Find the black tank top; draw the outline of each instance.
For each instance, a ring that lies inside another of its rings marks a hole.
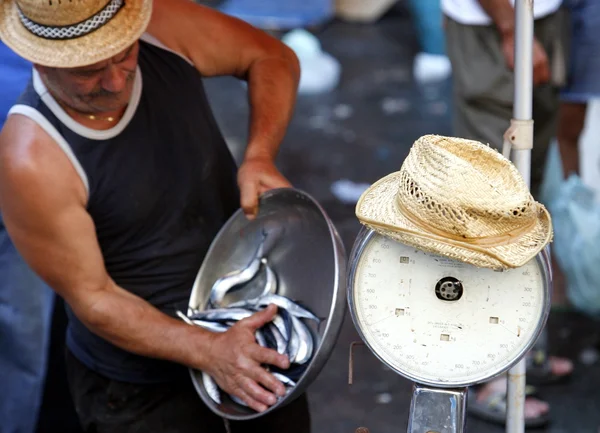
[[[146,34],[140,42],[139,63],[132,98],[123,118],[115,127],[107,131],[95,131],[77,124],[66,114],[49,94],[36,73],[17,105],[10,112],[28,115],[51,135],[71,160],[89,191],[87,209],[95,224],[97,236],[109,275],[121,287],[137,295],[167,314],[174,317],[177,309],[186,310],[193,282],[211,242],[221,227],[239,206],[239,194],[236,181],[236,166],[216,123],[208,103],[200,74],[187,60],[163,47]],[[142,357],[122,350],[89,331],[70,310],[66,344],[76,357],[91,369],[112,379],[142,383],[161,382],[186,373],[185,368],[165,361]]]

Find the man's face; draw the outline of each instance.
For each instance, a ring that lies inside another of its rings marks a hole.
[[[84,113],[97,114],[114,111],[124,108],[129,102],[132,90],[138,58],[139,45],[137,42],[124,51],[107,60],[92,65],[75,68],[49,68],[37,65],[37,68],[50,92],[62,103],[75,110]]]

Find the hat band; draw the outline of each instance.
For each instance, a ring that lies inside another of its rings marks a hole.
[[[45,39],[56,40],[62,40],[73,39],[81,37],[91,33],[104,25],[112,19],[124,5],[124,0],[111,0],[104,8],[89,18],[76,24],[65,26],[48,26],[37,23],[27,18],[19,8],[18,13],[21,22],[28,31],[37,36]]]
[[[421,229],[447,239],[479,246],[492,247],[499,246],[514,242],[514,241],[532,230],[536,224],[535,218],[528,224],[519,228],[500,235],[477,237],[466,237],[460,236],[440,230],[423,221],[408,209],[397,197],[395,201],[399,211],[412,223]]]

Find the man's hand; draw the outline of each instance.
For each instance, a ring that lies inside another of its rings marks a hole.
[[[515,65],[515,42],[514,38],[515,30],[515,12],[509,0],[477,0],[486,13],[490,16],[502,38],[502,49],[508,68],[513,70]],[[533,85],[540,85],[550,80],[550,69],[548,57],[542,45],[534,38],[533,53]]]
[[[240,188],[241,198],[241,206],[247,217],[251,219],[255,217],[258,212],[258,202],[260,195],[271,189],[292,187],[290,183],[279,171],[270,157],[247,157],[240,166],[238,173],[238,184]]]
[[[285,396],[285,386],[265,369],[261,364],[273,365],[283,369],[289,368],[289,360],[287,356],[280,354],[274,350],[265,348],[258,345],[255,339],[255,331],[272,320],[278,308],[271,304],[268,308],[238,322],[225,332],[214,336],[209,355],[210,360],[208,373],[212,376],[221,389],[240,398],[253,409],[261,413],[277,402],[276,396]]]
[[[536,86],[548,82],[550,79],[550,66],[548,57],[543,47],[536,38],[534,39],[533,46],[533,84]],[[514,69],[515,63],[515,45],[514,34],[504,35],[502,39],[502,46],[503,52],[507,65],[511,70]]]

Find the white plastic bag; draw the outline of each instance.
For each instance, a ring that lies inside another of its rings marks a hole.
[[[542,200],[546,205],[552,216],[554,231],[554,241],[552,245],[553,252],[566,278],[568,298],[577,309],[591,316],[600,317],[600,204],[596,199],[594,190],[583,183],[580,177],[573,175],[563,182],[560,156],[556,143],[553,143],[549,150],[547,162],[545,169],[545,179],[542,188]]]

